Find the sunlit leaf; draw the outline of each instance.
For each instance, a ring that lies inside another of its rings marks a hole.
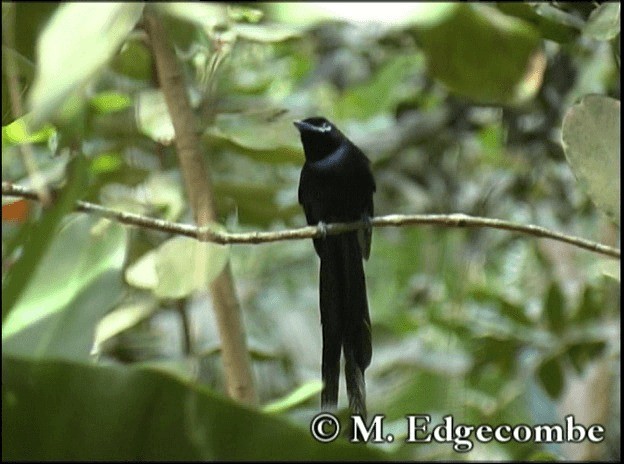
[[[236,33],[238,37],[252,42],[267,43],[283,42],[283,41],[299,37],[301,32],[293,28],[289,28],[288,26],[277,24],[270,25],[264,24],[235,24],[232,28]]]
[[[314,397],[320,393],[323,386],[321,381],[311,381],[302,385],[285,397],[269,404],[263,407],[263,411],[266,412],[273,413],[282,412],[292,408]]]
[[[33,273],[27,281],[28,285],[15,307],[3,324],[2,336],[3,340],[49,315],[63,310],[88,284],[102,273],[112,269],[120,270],[125,257],[126,231],[120,224],[82,214],[75,214],[54,237],[50,246]]]
[[[190,22],[202,27],[210,29],[219,26],[227,24],[229,20],[227,12],[227,8],[223,5],[213,3],[183,2],[173,2],[157,4],[157,6],[162,12],[182,20]]]
[[[148,252],[127,269],[126,278],[129,283],[140,288],[151,289],[158,298],[183,298],[200,289],[204,289],[215,278],[219,275],[229,259],[229,247],[208,242],[203,242],[187,237],[175,237],[166,241],[155,250]]]
[[[596,206],[608,215],[616,224],[620,223],[620,101],[605,96],[595,95],[588,95],[577,104],[570,108],[563,119],[562,136],[563,149],[575,175],[579,180]]]
[[[117,171],[123,167],[123,161],[120,155],[116,153],[102,153],[92,160],[90,167],[91,171],[97,174],[104,173],[108,173]]]
[[[280,21],[300,25],[310,26],[323,21],[346,21],[356,23],[381,23],[387,26],[401,27],[413,24],[434,24],[442,20],[451,13],[455,4],[442,2],[436,3],[409,3],[385,2],[382,7],[377,3],[345,2],[319,3],[315,2],[297,3],[290,3],[268,4],[273,17]]]
[[[99,353],[101,345],[116,335],[133,326],[153,313],[157,307],[157,301],[152,297],[145,297],[135,301],[129,302],[122,305],[109,313],[99,321],[96,329],[94,343],[94,351]]]
[[[2,127],[2,142],[3,148],[10,146],[19,145],[29,143],[36,143],[47,142],[49,138],[55,135],[56,131],[52,125],[47,124],[38,130],[34,131],[31,131],[29,121],[31,119],[28,115],[15,120],[10,124]]]
[[[621,4],[618,2],[606,2],[594,8],[582,32],[586,35],[598,40],[610,40],[617,36],[620,32],[620,16]]]
[[[2,287],[2,312],[3,324],[2,337],[22,328],[30,321],[55,308],[37,306],[30,311],[28,308],[20,309],[21,306],[35,303],[31,297],[25,297],[24,292],[30,292],[29,286],[37,275],[41,275],[41,261],[46,254],[51,255],[50,247],[56,242],[55,236],[58,226],[67,213],[74,209],[75,203],[85,192],[84,188],[86,167],[86,162],[82,156],[77,156],[69,165],[68,177],[70,180],[62,190],[55,204],[44,213],[42,218],[36,222],[24,224],[16,238],[6,244],[6,252],[11,254],[17,245],[23,246],[23,251],[17,262],[12,265],[7,274],[3,276]],[[48,269],[44,272],[51,272],[56,276],[62,277],[54,270]],[[58,284],[62,289],[65,284]],[[55,267],[50,261],[48,265]]]
[[[135,112],[137,126],[141,132],[159,143],[166,145],[170,145],[174,139],[175,133],[172,121],[168,111],[164,96],[160,90],[153,90],[144,90],[137,94]]]
[[[138,3],[67,3],[60,6],[40,36],[37,48],[38,71],[29,97],[36,125],[43,122],[60,109],[66,99],[92,77],[111,59],[141,16],[144,4]]]
[[[46,314],[30,323],[20,331],[10,336],[3,336],[2,349],[4,354],[42,359],[66,359],[84,361],[90,361],[97,323],[117,302],[124,292],[120,269],[111,267],[101,272],[76,289],[75,293],[67,303],[54,312]],[[46,302],[51,300],[42,298]]]
[[[154,289],[158,284],[158,276],[156,272],[156,251],[153,250],[146,253],[126,268],[125,275],[126,281],[132,286],[143,289]]]
[[[104,92],[101,92],[91,98],[90,103],[99,113],[108,113],[120,111],[129,107],[132,105],[132,100],[129,95],[123,93],[112,91],[108,91]]]

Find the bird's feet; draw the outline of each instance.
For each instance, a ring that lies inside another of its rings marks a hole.
[[[372,231],[372,227],[371,218],[368,213],[364,213],[361,215],[361,219],[365,224],[365,229],[368,233],[368,231]]]
[[[323,221],[319,221],[318,225],[317,226],[319,231],[321,235],[320,238],[324,240],[327,238],[327,224]]]

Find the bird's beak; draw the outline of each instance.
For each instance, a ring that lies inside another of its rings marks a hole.
[[[301,131],[306,125],[306,123],[300,120],[297,120],[293,121],[293,123],[298,130]]]

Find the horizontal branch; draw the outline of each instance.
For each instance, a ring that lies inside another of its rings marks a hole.
[[[310,226],[279,231],[263,232],[231,233],[209,227],[200,227],[172,222],[114,210],[95,204],[83,201],[77,201],[76,211],[98,215],[123,224],[146,228],[221,244],[254,244],[288,240],[319,238],[324,234],[333,235],[367,227],[367,223],[363,221],[327,224],[324,231],[322,226]],[[372,227],[397,227],[409,225],[435,225],[449,227],[481,227],[506,230],[517,233],[521,233],[541,238],[546,238],[566,243],[597,253],[620,259],[619,249],[581,238],[553,231],[540,226],[520,224],[504,220],[470,216],[463,214],[435,214],[431,215],[391,215],[375,217],[370,220]],[[2,195],[38,200],[37,193],[33,190],[3,181],[2,186]]]

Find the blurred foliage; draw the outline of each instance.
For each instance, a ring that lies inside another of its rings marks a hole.
[[[485,229],[462,230],[426,227],[375,230],[371,257],[366,266],[375,353],[367,375],[369,414],[383,413],[396,441],[366,448],[339,443],[319,447],[309,438],[309,422],[318,410],[321,341],[317,301],[317,262],[311,244],[303,241],[191,249],[186,240],[69,212],[78,198],[125,211],[181,222],[192,221],[172,142],[174,136],[140,18],[144,4],[92,4],[3,3],[2,180],[31,186],[23,145],[29,142],[38,174],[60,192],[52,208],[32,203],[26,222],[3,222],[3,454],[10,459],[331,459],[346,458],[519,460],[620,459],[619,390],[619,267],[611,260],[559,243]],[[303,154],[291,120],[321,114],[335,122],[371,158],[377,183],[375,213],[462,213],[533,223],[619,247],[619,124],[620,98],[619,3],[503,3],[484,5],[423,3],[398,6],[283,4],[234,5],[189,3],[157,4],[183,66],[190,99],[202,128],[201,147],[210,166],[220,221],[230,231],[269,230],[305,224],[296,193]],[[405,445],[405,414],[432,414],[434,425],[452,413],[456,424],[561,423],[568,413],[586,425],[599,422],[606,427],[605,443],[572,448],[557,444],[477,443],[469,454],[455,454],[450,444]],[[245,409],[225,399],[219,342],[209,294],[202,290],[229,258],[242,306],[262,412]],[[24,114],[17,114],[11,86],[18,88]]]

